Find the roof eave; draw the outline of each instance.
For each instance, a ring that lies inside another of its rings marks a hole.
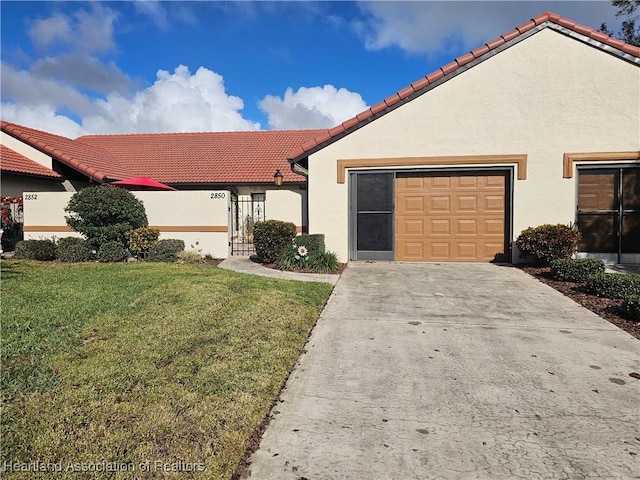
[[[551,12],[546,12],[494,39],[432,72],[354,117],[328,131],[328,136],[324,135],[304,144],[291,153],[287,160],[291,163],[297,163],[322,149],[418,97],[487,59],[524,40],[544,29],[548,28],[614,55],[629,62],[640,65],[640,48],[632,46],[624,42],[602,34],[588,27],[571,22]]]

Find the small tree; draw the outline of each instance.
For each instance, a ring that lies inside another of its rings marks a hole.
[[[110,186],[97,186],[83,189],[73,195],[65,209],[70,215],[65,217],[67,224],[75,231],[85,236],[92,246],[97,249],[104,243],[114,241],[127,247],[130,233],[135,228],[147,225],[147,218],[143,204],[130,192],[121,188]]]

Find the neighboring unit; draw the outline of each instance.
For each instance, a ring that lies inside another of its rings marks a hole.
[[[640,262],[640,49],[553,14],[547,12],[446,65],[292,153],[290,161],[308,170],[309,232],[325,233],[327,248],[335,250],[341,260],[468,261],[518,261],[518,253],[511,250],[512,243],[523,229],[546,223],[578,224],[583,233],[580,255],[597,256],[613,262]]]

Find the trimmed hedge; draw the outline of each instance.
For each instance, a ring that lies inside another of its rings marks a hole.
[[[622,308],[624,316],[630,320],[636,321],[640,321],[640,295],[632,295],[624,298]]]
[[[56,244],[49,240],[23,240],[16,243],[15,248],[15,258],[19,259],[23,259],[43,261],[52,261],[56,259]]]
[[[563,258],[570,258],[577,250],[580,237],[580,232],[576,229],[566,225],[559,224],[555,225],[547,224],[528,228],[521,232],[516,240],[515,245],[519,249],[521,258],[531,257],[537,264],[544,265],[548,265],[552,260]]]
[[[557,280],[583,283],[591,276],[605,272],[605,266],[603,261],[598,259],[585,259],[556,259],[551,262],[551,274],[553,278]]]
[[[97,257],[98,261],[106,263],[121,262],[127,259],[129,255],[129,251],[118,241],[108,241],[101,245],[97,252]]]
[[[86,262],[95,259],[95,255],[89,243],[85,239],[77,237],[63,237],[58,240],[56,245],[57,257],[61,262]]]
[[[92,246],[96,248],[109,241],[117,241],[124,246],[128,245],[130,231],[136,228],[147,225],[147,219],[143,203],[127,190],[113,186],[101,186],[97,186],[84,188],[73,194],[65,210],[69,215],[65,217],[67,224],[75,231],[85,236]]]
[[[178,254],[186,248],[183,240],[175,239],[162,239],[150,248],[147,258],[149,261],[164,262],[174,262],[178,260]]]
[[[597,296],[611,298],[624,298],[630,296],[636,296],[640,295],[640,275],[608,273],[602,273],[588,278],[585,284],[586,291]]]
[[[307,248],[309,255],[316,253],[321,253],[325,252],[325,238],[324,234],[303,234],[294,238],[293,242],[294,241],[297,246],[304,246]]]
[[[269,220],[262,222],[256,222],[253,227],[254,243],[256,254],[264,263],[272,263],[276,262],[282,250],[291,244],[296,235],[296,228],[294,223],[275,220]]]

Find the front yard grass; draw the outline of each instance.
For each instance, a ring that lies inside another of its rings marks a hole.
[[[229,479],[242,458],[246,443],[276,398],[284,379],[293,367],[332,288],[329,284],[293,282],[239,274],[206,265],[149,264],[68,264],[2,260],[1,460],[0,471],[9,464],[1,478],[186,478]],[[52,469],[62,468],[62,472],[40,471],[44,467]],[[109,468],[120,472],[90,471]],[[29,471],[15,471],[21,466]]]

